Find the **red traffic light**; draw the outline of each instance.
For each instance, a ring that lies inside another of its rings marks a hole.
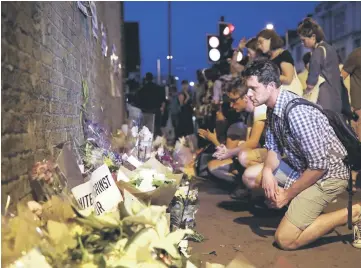
[[[218,25],[220,25],[219,31],[220,29],[220,35],[227,36],[231,34],[235,30],[235,26],[233,24],[229,23],[226,23],[222,22]]]

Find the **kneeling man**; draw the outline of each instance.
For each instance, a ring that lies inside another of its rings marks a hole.
[[[337,137],[326,116],[317,109],[306,105],[298,105],[289,112],[288,118],[289,126],[286,126],[284,119],[285,108],[289,102],[298,96],[282,88],[277,67],[270,60],[255,60],[243,72],[249,90],[248,95],[256,107],[265,104],[268,108],[267,119],[266,140],[267,156],[259,177],[254,175],[255,181],[251,183],[253,187],[262,186],[270,207],[281,208],[289,204],[289,208],[277,229],[275,239],[280,247],[287,250],[297,249],[316,240],[336,227],[347,223],[347,208],[337,211],[321,215],[326,206],[335,199],[338,195],[346,190],[349,171],[342,158],[347,155],[347,151]],[[361,202],[352,207],[354,231],[354,239],[353,246],[361,249]]]

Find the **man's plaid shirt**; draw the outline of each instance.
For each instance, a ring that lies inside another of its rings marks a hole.
[[[327,170],[327,173],[320,179],[324,180],[330,178],[348,179],[349,170],[340,157],[330,153],[330,150],[336,152],[342,156],[347,156],[347,151],[337,137],[333,129],[329,124],[327,117],[315,108],[305,105],[301,105],[294,107],[288,114],[289,128],[284,124],[284,111],[288,103],[293,99],[299,97],[294,94],[282,89],[277,99],[274,109],[268,108],[267,116],[266,142],[265,147],[285,157],[288,164],[292,167],[293,171],[289,176],[284,187],[286,189],[290,187],[300,176],[307,168],[313,170]]]

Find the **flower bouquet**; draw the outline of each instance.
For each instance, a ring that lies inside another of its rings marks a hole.
[[[130,267],[184,267],[187,259],[179,253],[177,246],[186,234],[191,234],[192,230],[178,230],[170,233],[166,212],[166,207],[152,206],[146,206],[129,193],[125,191],[125,200],[119,204],[119,211],[105,214],[97,217],[91,209],[80,211],[72,204],[55,196],[43,205],[36,204],[41,207],[41,212],[36,215],[24,207],[19,207],[17,216],[10,218],[3,218],[2,238],[2,265],[13,267],[65,267]]]
[[[122,163],[121,155],[115,152],[99,147],[93,142],[88,139],[85,143],[80,146],[80,152],[84,165],[85,169],[84,173],[89,174],[97,168],[104,164],[106,164],[112,173],[117,171]]]
[[[170,215],[171,230],[184,229],[190,229],[194,230],[193,236],[188,236],[186,240],[191,240],[197,242],[202,242],[205,238],[200,234],[195,231],[196,223],[195,219],[195,215],[199,208],[198,188],[192,186],[188,176],[184,175],[181,185],[175,194],[173,199],[168,208]]]
[[[58,167],[58,165],[50,160],[45,160],[36,163],[33,167],[30,176],[30,184],[33,191],[36,197],[36,200],[41,201],[45,201],[50,199],[54,195],[58,195],[62,194],[65,189],[66,191],[67,183],[65,177],[63,176]]]
[[[175,171],[177,167],[177,165],[173,158],[173,152],[174,148],[167,146],[167,140],[163,137],[158,136],[153,143],[153,156],[165,166],[170,168],[170,170]]]
[[[189,164],[193,161],[193,155],[194,151],[193,144],[189,139],[188,137],[182,137],[177,141],[174,148],[173,157],[179,167],[183,167]]]
[[[182,174],[173,174],[170,169],[162,164],[154,158],[151,158],[139,167],[132,171],[128,170],[121,166],[117,174],[119,179],[117,183],[118,186],[121,191],[127,190],[141,200],[145,202],[151,202],[152,205],[163,205],[168,206],[172,199],[182,179]]]

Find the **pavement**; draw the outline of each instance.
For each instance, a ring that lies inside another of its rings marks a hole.
[[[229,190],[221,189],[219,185],[209,180],[197,180],[196,184],[199,189],[200,208],[196,215],[197,231],[207,238],[203,243],[189,243],[193,253],[198,253],[204,265],[208,262],[226,265],[238,255],[244,260],[245,265],[238,265],[233,267],[247,267],[246,263],[257,268],[266,267],[289,268],[334,267],[351,268],[361,267],[361,250],[352,247],[352,231],[348,230],[347,226],[338,227],[332,232],[305,248],[294,251],[282,251],[274,245],[274,235],[277,227],[285,211],[275,211],[256,206],[257,198],[243,202],[232,201],[229,196]],[[330,205],[325,211],[329,212],[346,207],[348,194],[340,195],[336,203]],[[354,196],[354,202],[361,202],[361,192],[357,192]]]

